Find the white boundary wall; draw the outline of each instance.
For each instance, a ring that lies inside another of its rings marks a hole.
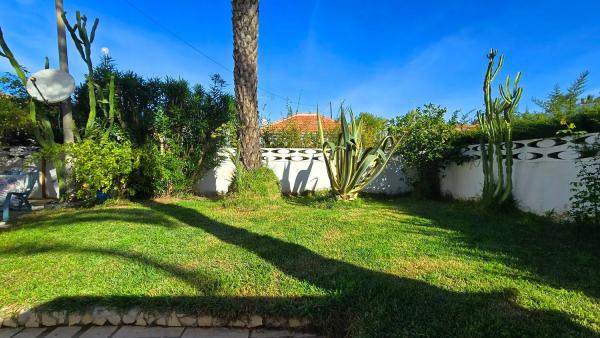
[[[569,209],[569,198],[571,194],[571,182],[575,180],[578,171],[576,159],[580,155],[570,147],[577,142],[593,143],[598,134],[594,133],[573,139],[572,137],[523,140],[513,141],[513,194],[520,208],[538,214],[554,213],[563,214]],[[263,160],[275,173],[280,180],[282,192],[291,193],[329,189],[330,185],[321,149],[303,148],[262,148]],[[460,165],[452,164],[442,171],[440,181],[442,194],[458,199],[478,199],[481,195],[483,181],[479,145],[472,145],[464,149],[464,153],[474,159]],[[366,188],[366,192],[381,194],[394,195],[405,193],[411,190],[399,158],[393,158],[381,175]],[[234,170],[234,164],[227,158],[218,166],[209,172],[195,185],[195,191],[200,194],[212,195],[225,193],[230,185]]]
[[[542,215],[549,213],[564,214],[570,207],[569,201],[571,185],[579,171],[576,160],[580,155],[571,147],[576,143],[585,143],[592,144],[598,136],[598,132],[575,138],[570,137],[556,138],[520,140],[513,142],[513,194],[520,209]],[[481,197],[483,182],[479,145],[471,145],[465,149],[464,154],[473,156],[474,160],[458,165],[450,165],[442,172],[441,183],[442,193],[457,199],[476,199]],[[591,159],[581,159],[585,161]]]
[[[32,166],[32,154],[39,149],[38,147],[30,146],[7,146],[0,148],[0,173],[6,170],[13,169],[22,169],[26,167]],[[57,172],[52,162],[47,161],[46,166],[46,193],[48,198],[59,198],[59,188]],[[41,185],[42,187],[41,174],[34,188],[30,197],[32,199],[42,199]],[[34,165],[41,171],[41,165],[37,163]]]
[[[307,191],[325,190],[331,188],[321,149],[303,148],[262,148],[263,163],[272,169],[279,179],[283,193],[301,193]],[[406,182],[406,176],[403,171],[399,159],[395,158],[390,160],[389,164],[379,177],[366,187],[366,191],[373,193],[393,195],[401,194],[409,191],[410,187]],[[232,161],[227,157],[219,166],[207,172],[204,176],[195,186],[195,191],[200,194],[212,195],[226,193],[233,177],[235,167]]]

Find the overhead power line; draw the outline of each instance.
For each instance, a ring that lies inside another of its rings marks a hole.
[[[147,19],[177,40],[194,51],[213,63],[221,68],[226,71],[233,74],[233,70],[226,66],[209,55],[196,47],[191,43],[186,40],[173,31],[151,16],[134,4],[129,0],[124,0],[128,5],[138,12]],[[268,94],[273,97],[280,99],[287,102],[290,102],[289,98],[262,87],[258,85],[258,89]],[[303,104],[298,102],[297,105],[302,106],[310,107],[314,108],[317,105]]]

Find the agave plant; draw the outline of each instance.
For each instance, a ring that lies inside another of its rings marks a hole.
[[[341,131],[338,136],[337,143],[325,140],[319,111],[317,106],[317,115],[319,135],[332,191],[337,200],[354,200],[364,187],[381,173],[394,153],[400,142],[388,135],[381,138],[375,147],[363,148],[361,140],[362,124],[360,120],[357,122],[351,109],[348,109],[350,117],[350,123],[346,119],[346,109],[341,105],[340,110],[340,126]]]

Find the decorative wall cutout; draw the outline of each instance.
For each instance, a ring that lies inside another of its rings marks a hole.
[[[294,162],[313,161],[323,161],[322,149],[308,148],[262,148],[263,157],[262,157],[264,161],[272,162],[273,161],[290,161]]]
[[[598,133],[592,133],[576,138],[571,137],[555,138],[543,138],[527,140],[522,140],[514,141],[512,146],[513,152],[513,159],[519,161],[571,161],[582,158],[578,152],[573,149],[573,146],[577,144],[593,144],[596,139],[600,137]],[[463,154],[469,156],[473,159],[477,160],[481,158],[480,145],[470,145],[463,150]],[[504,144],[502,148],[505,154]]]

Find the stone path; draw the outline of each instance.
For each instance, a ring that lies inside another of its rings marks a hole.
[[[69,326],[59,326],[61,327],[41,328],[4,328],[0,329],[0,338],[300,338],[319,337],[314,334],[281,330],[253,329],[205,328],[163,327],[119,326],[91,326],[87,327]]]

